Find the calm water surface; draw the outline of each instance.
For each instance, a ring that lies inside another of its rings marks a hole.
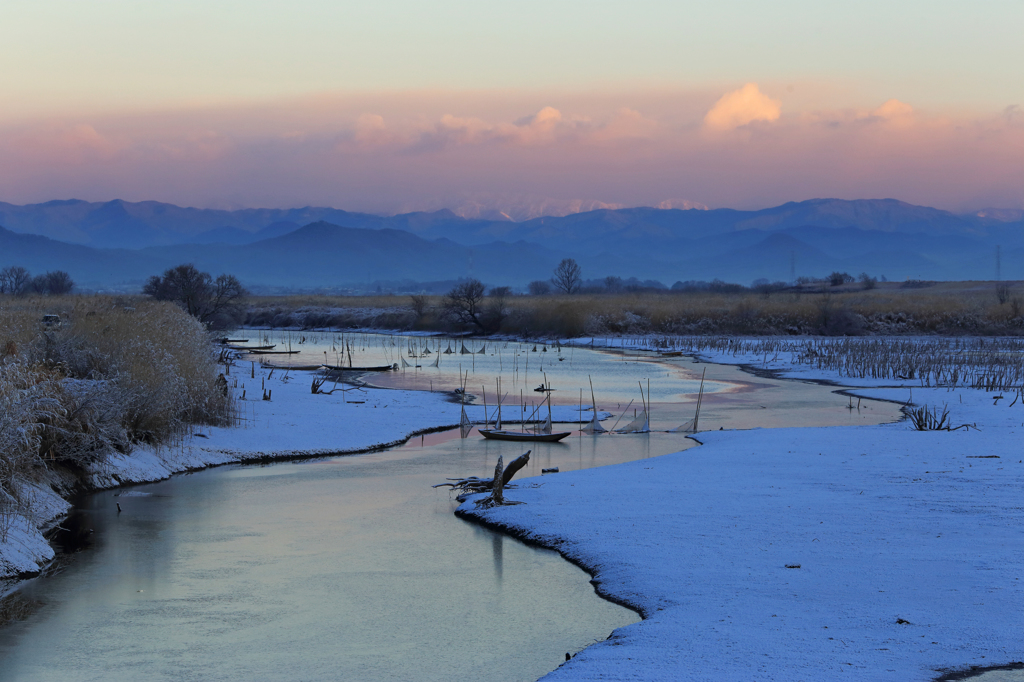
[[[475,437],[361,456],[307,462],[219,468],[87,499],[76,523],[94,529],[92,545],[56,576],[35,580],[21,594],[39,606],[28,619],[0,631],[0,676],[12,680],[256,680],[441,680],[457,675],[486,680],[533,680],[555,667],[565,656],[638,619],[634,613],[596,597],[586,574],[549,551],[539,550],[457,519],[447,491],[429,487],[449,476],[483,471],[499,450]],[[602,456],[565,445],[559,453],[539,456],[538,461],[592,463]]]
[[[518,444],[482,440],[476,433],[464,440],[450,432],[415,438],[403,447],[382,453],[294,463],[224,467],[86,498],[67,525],[69,549],[86,548],[64,557],[52,575],[29,582],[14,598],[23,618],[0,630],[0,679],[11,680],[441,680],[455,676],[479,680],[534,680],[557,666],[567,652],[576,651],[637,620],[635,613],[596,597],[585,573],[549,551],[533,548],[457,519],[448,490],[430,488],[450,476],[489,475],[499,454],[507,461],[524,451]],[[827,387],[753,378],[732,368],[709,366],[700,428],[876,423],[898,417],[895,405],[864,402],[859,411]],[[680,359],[662,362],[578,350],[560,380],[568,384],[585,370],[594,375],[599,407],[623,418],[633,413],[627,402],[640,394],[630,386],[640,377],[651,380],[653,428],[669,428],[693,417],[694,385],[705,366]],[[536,444],[525,478],[554,465],[565,471],[661,455],[695,444],[678,433],[594,437],[574,435],[561,444]],[[472,375],[484,382],[494,380],[483,366]],[[419,385],[422,374],[406,370],[406,382]],[[387,378],[400,386],[401,372]]]

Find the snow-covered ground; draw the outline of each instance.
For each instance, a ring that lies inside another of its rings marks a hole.
[[[931,680],[942,670],[1007,664],[1024,658],[1024,405],[980,391],[914,388],[914,404],[948,405],[953,424],[976,423],[976,430],[918,432],[906,422],[881,426],[754,430],[697,434],[703,446],[663,457],[525,481],[505,498],[527,503],[480,511],[471,500],[459,508],[462,513],[557,550],[591,571],[602,594],[640,610],[645,620],[616,631],[609,640],[587,648],[544,679],[687,680]],[[907,388],[859,388],[857,395],[907,402],[911,391]],[[812,379],[847,380],[798,367],[782,373]],[[761,358],[704,357],[709,360],[760,365]],[[775,369],[787,370],[783,357],[774,363]]]
[[[115,453],[86,472],[86,485],[97,489],[164,479],[176,473],[222,464],[265,459],[354,453],[401,443],[416,432],[460,424],[461,406],[453,394],[379,389],[354,389],[343,393],[341,383],[333,394],[312,394],[312,372],[269,370],[256,366],[236,366],[228,382],[237,397],[247,397],[236,401],[237,426],[226,428],[204,428],[175,444],[158,447],[137,447],[128,455]],[[33,519],[14,517],[0,535],[0,580],[33,573],[54,556],[42,533],[66,513],[70,505],[44,484],[33,488]],[[556,421],[577,421],[579,409],[555,405],[552,415]],[[466,405],[467,418],[477,423],[484,420],[483,405]],[[324,392],[336,387],[330,382],[321,388]],[[271,400],[262,400],[265,389]]]
[[[506,497],[528,503],[479,512],[468,502],[461,511],[556,549],[592,571],[603,594],[641,610],[645,619],[588,648],[549,676],[553,679],[832,680],[929,680],[940,670],[1004,664],[1024,658],[1024,452],[1024,405],[974,390],[924,389],[914,381],[901,388],[883,388],[788,363],[790,359],[703,353],[703,360],[775,369],[783,375],[859,386],[858,395],[906,402],[912,385],[915,404],[948,405],[953,424],[974,423],[978,429],[917,433],[907,422],[882,426],[760,430],[698,434],[704,446],[653,459],[525,481]],[[157,480],[187,469],[262,458],[355,452],[403,440],[414,432],[460,422],[460,407],[449,394],[378,390],[312,395],[310,373],[236,369],[230,380],[248,399],[238,401],[238,427],[206,429],[176,445],[113,457],[89,473],[94,487]],[[53,555],[36,527],[14,525],[0,545],[0,576],[31,572]],[[36,516],[54,519],[67,510],[65,501],[41,489]],[[577,410],[556,407],[555,419],[574,420]],[[468,406],[470,419],[481,420],[482,406]],[[264,388],[272,392],[270,402],[261,399]]]

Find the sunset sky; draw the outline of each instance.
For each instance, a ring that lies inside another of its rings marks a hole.
[[[1024,206],[1024,40],[1024,4],[1020,0],[828,3],[799,1],[635,2],[426,2],[226,1],[6,0],[0,6],[0,201],[25,203],[68,198],[145,200],[218,207],[323,205],[378,212],[555,200],[589,205],[682,205],[684,200],[716,207],[756,208],[811,197],[894,198],[956,210]]]

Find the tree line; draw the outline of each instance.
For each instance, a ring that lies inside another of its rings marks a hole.
[[[68,294],[74,289],[75,283],[67,272],[60,270],[50,271],[33,277],[26,268],[19,266],[10,266],[0,270],[0,294],[6,294],[20,296],[32,294],[55,295]]]
[[[150,277],[142,289],[142,293],[156,300],[174,302],[189,314],[208,326],[222,326],[236,323],[239,316],[238,304],[247,293],[235,275],[222,274],[215,278],[211,274],[198,270],[193,264],[183,264],[166,270],[162,275]],[[34,276],[26,268],[19,266],[10,266],[0,270],[0,294],[22,296],[31,294],[62,295],[71,293],[76,285],[67,271],[57,270]]]
[[[208,327],[220,328],[233,326],[240,316],[238,305],[247,293],[235,275],[222,274],[215,278],[209,273],[200,271],[192,264],[183,264],[166,270],[163,275],[150,277],[142,289],[142,293],[156,300],[173,302]]]

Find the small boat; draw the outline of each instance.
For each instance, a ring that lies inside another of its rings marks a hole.
[[[229,349],[247,352],[250,351],[262,351],[271,350],[275,348],[277,344],[273,345],[269,345],[250,347],[228,346]]]
[[[280,351],[265,349],[247,349],[246,353],[247,352],[251,354],[262,355],[286,355],[297,354],[301,352],[297,350]]]
[[[540,384],[537,388],[533,389],[535,393],[536,392],[547,393],[557,390],[549,387],[544,384]]]
[[[357,366],[353,367],[339,366],[325,364],[320,366],[328,371],[337,372],[378,372],[391,371],[397,369],[397,365],[367,366],[361,367]]]
[[[250,339],[238,339],[222,338],[215,341],[220,344],[237,343],[248,343]]]
[[[501,429],[501,419],[500,414],[501,402],[499,398],[496,424],[494,429],[478,429],[479,433],[486,439],[531,442],[557,442],[570,435],[571,431],[559,432],[552,432],[552,423],[550,397],[549,392],[546,399],[548,406],[548,415],[543,425],[535,430],[518,432]]]
[[[478,429],[479,433],[487,439],[511,441],[550,442],[557,442],[570,435],[570,431],[562,432],[545,433],[527,432],[521,432],[493,429]]]
[[[295,365],[291,366],[283,365],[274,365],[264,361],[260,364],[264,369],[269,369],[286,371],[290,370],[303,371],[314,371],[320,369],[321,365]]]

